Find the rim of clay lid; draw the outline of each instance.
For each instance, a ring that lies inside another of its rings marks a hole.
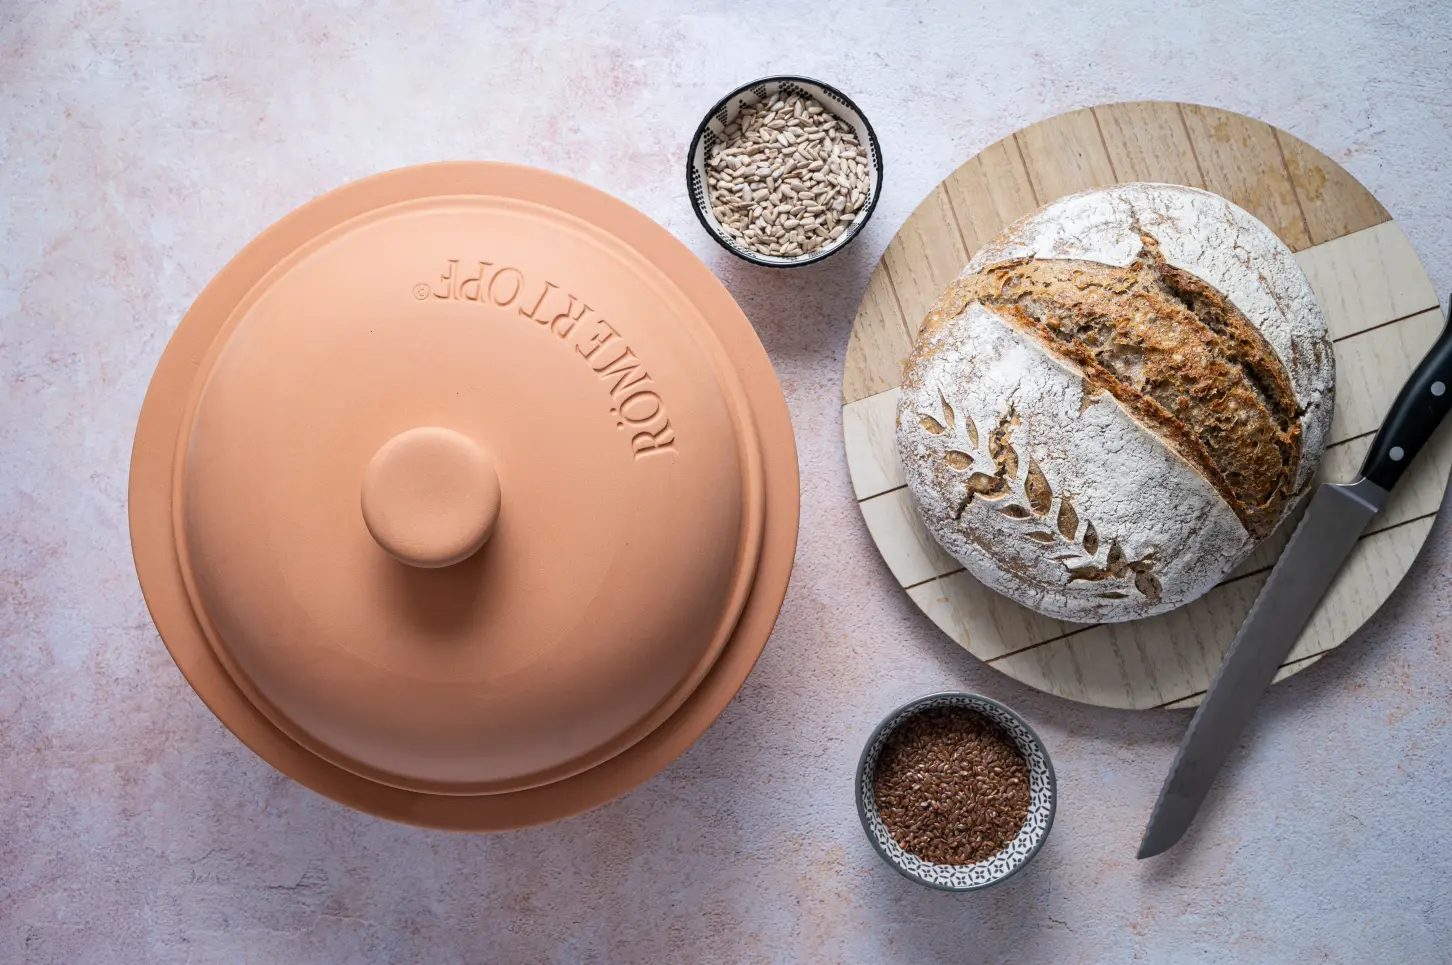
[[[400,169],[347,185],[296,210],[247,246],[202,293],[166,348],[146,397],[133,450],[130,515],[137,570],[156,625],[185,676],[216,715],[257,753],[295,779],[345,804],[401,821],[488,831],[549,821],[602,803],[658,771],[700,734],[740,686],[770,632],[790,574],[799,511],[795,450],[781,392],[754,331],[723,287],[681,243],[626,204],[569,178],[515,165],[461,161]]]

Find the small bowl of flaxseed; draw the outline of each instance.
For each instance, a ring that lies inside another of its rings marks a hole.
[[[699,220],[713,238],[730,252],[757,265],[795,267],[817,262],[847,245],[860,231],[876,207],[882,184],[881,152],[875,133],[861,111],[847,96],[828,84],[802,77],[774,76],[747,83],[720,100],[699,124],[688,150],[686,172],[688,193]]]
[[[945,891],[971,891],[997,884],[1021,870],[1038,852],[1051,829],[1056,807],[1056,782],[1050,759],[1040,738],[1017,713],[990,698],[959,692],[926,695],[895,710],[872,732],[858,764],[855,795],[860,818],[870,843],[895,870],[913,881]]]

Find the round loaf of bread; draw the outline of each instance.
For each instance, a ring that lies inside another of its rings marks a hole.
[[[977,253],[928,314],[905,370],[897,422],[897,442],[907,481],[925,523],[939,543],[985,585],[1043,614],[1072,621],[1122,622],[1171,609],[1206,593],[1282,521],[1309,486],[1322,454],[1333,411],[1334,359],[1321,310],[1292,253],[1263,223],[1218,195],[1183,186],[1137,183],[1065,197],[1020,220]]]

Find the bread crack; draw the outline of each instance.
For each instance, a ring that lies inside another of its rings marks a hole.
[[[1124,268],[1083,261],[1024,258],[996,265],[958,280],[924,323],[930,327],[961,313],[968,304],[979,302],[1079,370],[1085,382],[1085,411],[1094,392],[1106,392],[1169,445],[1218,491],[1249,533],[1259,539],[1269,534],[1296,493],[1301,457],[1300,408],[1284,365],[1262,334],[1225,295],[1208,283],[1167,263],[1154,236],[1141,230],[1141,252]]]

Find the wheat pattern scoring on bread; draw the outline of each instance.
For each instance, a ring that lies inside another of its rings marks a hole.
[[[1289,251],[1258,221],[1215,194],[1169,185],[1128,185],[1061,199],[1016,224],[979,253],[928,314],[905,372],[897,438],[907,480],[928,527],[942,545],[985,583],[1042,612],[1065,619],[1113,621],[1144,616],[1184,603],[1209,589],[1285,517],[1314,474],[1330,419],[1335,366],[1319,309]]]

